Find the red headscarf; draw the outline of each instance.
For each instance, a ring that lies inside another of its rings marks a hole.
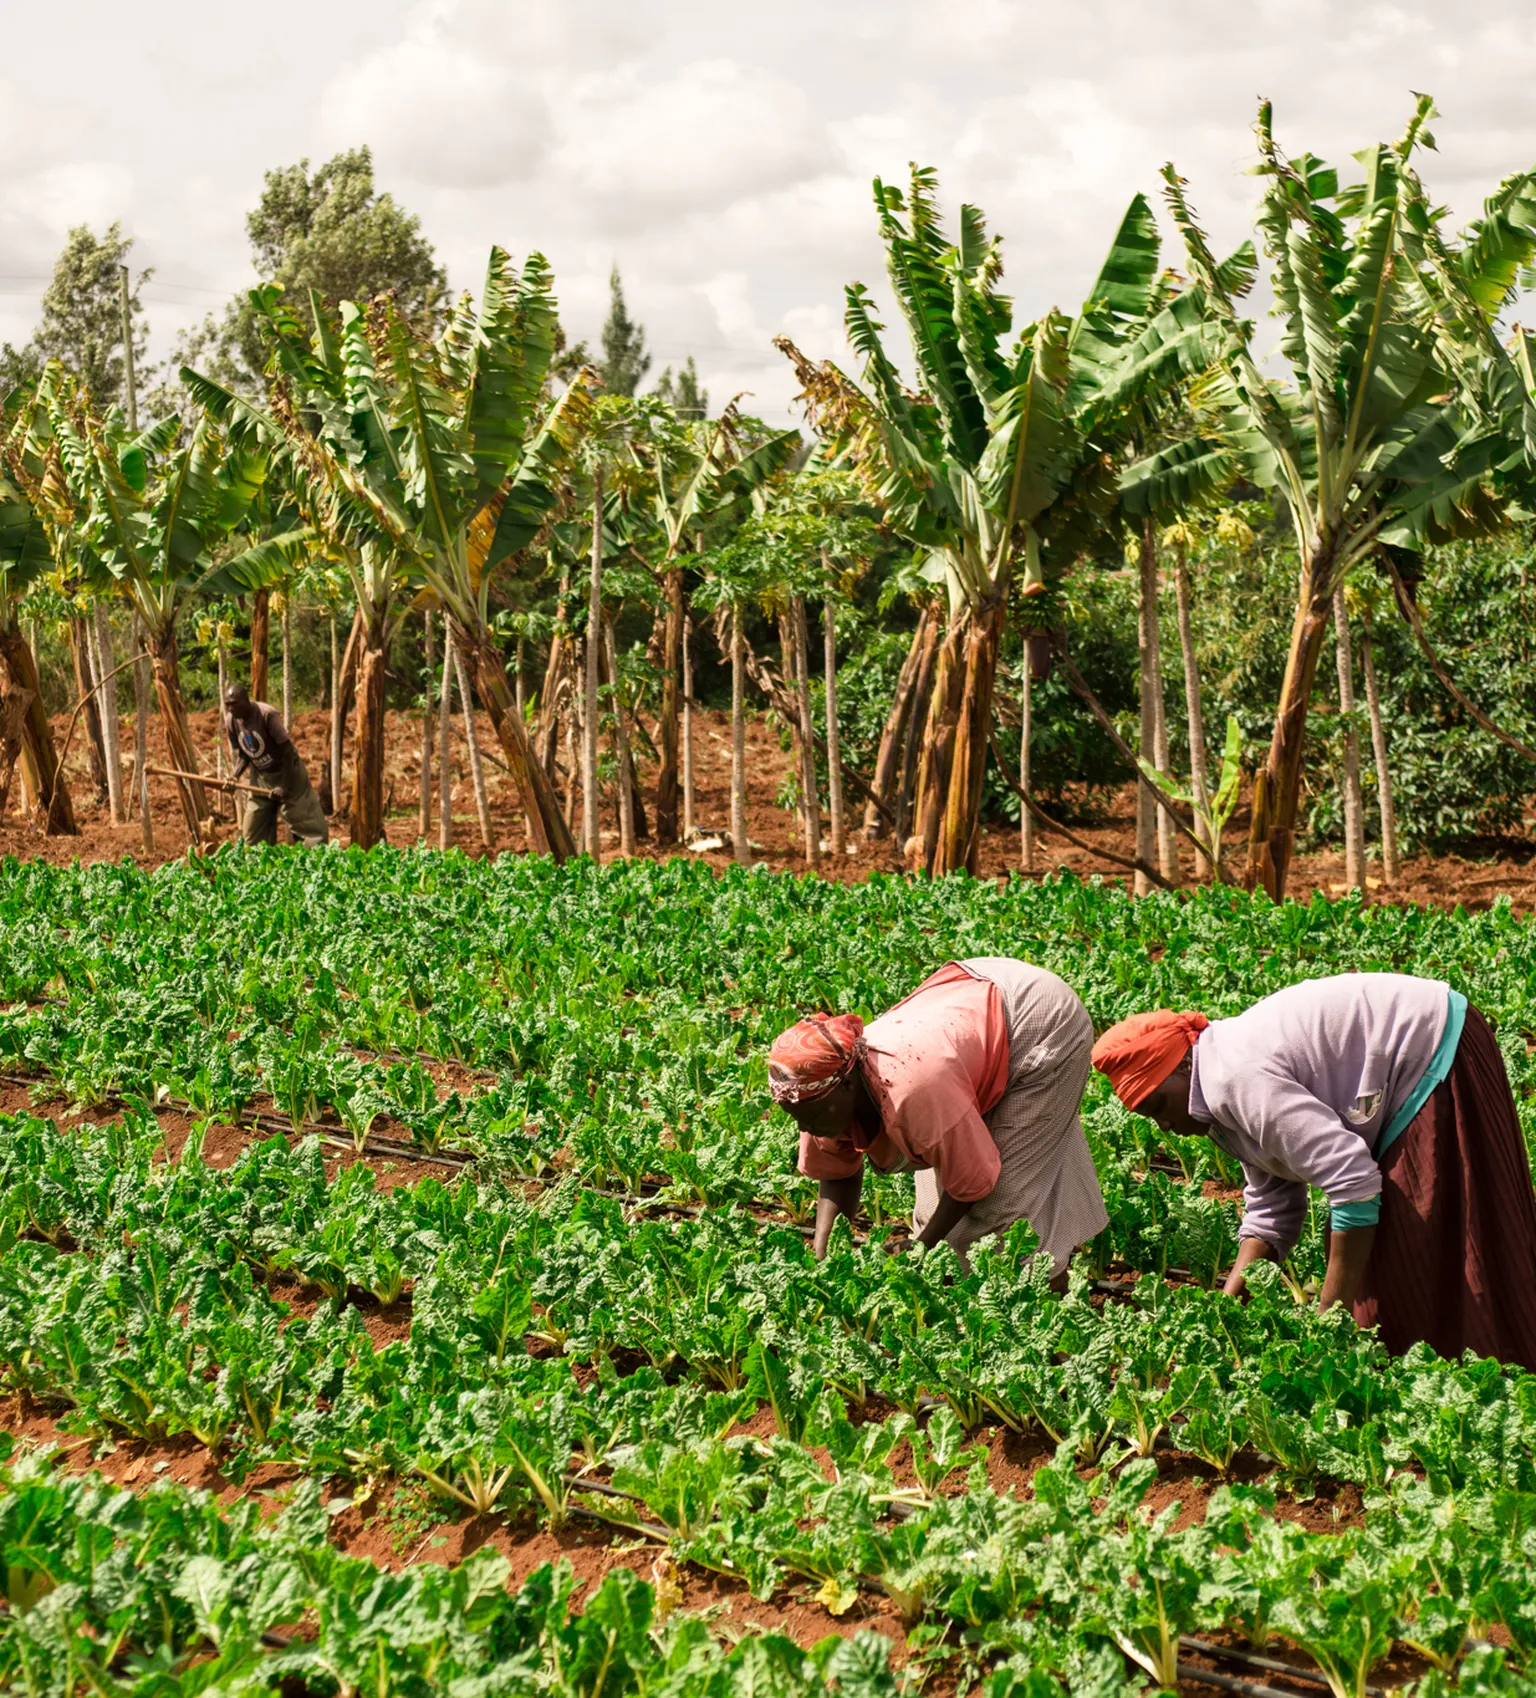
[[[831,1016],[821,1015],[802,1020],[778,1036],[771,1047],[768,1059],[770,1091],[776,1103],[793,1103],[818,1099],[849,1077],[867,1054],[863,1019],[855,1013]]]
[[[1108,1029],[1096,1042],[1091,1053],[1092,1065],[1107,1076],[1116,1094],[1128,1109],[1134,1109],[1174,1072],[1210,1021],[1196,1011],[1159,1010],[1132,1016]]]

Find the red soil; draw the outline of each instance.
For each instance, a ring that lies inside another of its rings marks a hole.
[[[133,857],[155,865],[182,855],[188,843],[172,780],[151,780],[156,851],[142,858],[139,822],[114,827],[93,795],[78,732],[66,766],[82,836],[46,839],[14,814],[0,821],[0,853],[44,858],[59,864]],[[1536,908],[1536,859],[1512,855],[1480,863],[1453,856],[1409,858],[1391,891],[1372,883],[1371,899],[1483,909],[1505,894],[1521,912]],[[807,868],[794,817],[775,802],[789,765],[776,729],[762,716],[748,720],[748,819],[756,859],[779,871],[804,872]],[[397,711],[387,715],[386,806],[388,839],[399,846],[418,842],[419,721]],[[706,709],[695,720],[696,813],[701,830],[722,831],[729,822],[730,727],[724,715]],[[522,851],[527,838],[509,777],[489,760],[501,758],[489,721],[483,713],[477,720],[477,737],[488,758],[486,769],[494,851]],[[862,803],[849,799],[850,851],[840,866],[823,857],[823,875],[856,882],[875,870],[897,870],[902,865],[889,840],[866,844],[860,831]],[[1134,847],[1134,792],[1128,787],[1108,799],[1102,822],[1072,829],[1090,845],[1128,856]],[[454,743],[452,806],[454,841],[469,854],[484,854],[461,736]],[[1120,880],[1124,871],[1046,831],[1038,838],[1036,873],[1043,876],[1060,868]],[[1344,892],[1342,853],[1299,855],[1294,863],[1290,891],[1299,898]],[[996,877],[1018,871],[1018,829],[984,826],[979,851],[981,876]],[[294,733],[313,778],[318,780],[328,747],[329,713],[310,709],[297,714]],[[190,715],[194,742],[210,771],[215,743],[214,715],[205,711]],[[616,854],[618,838],[612,797],[604,797],[605,853]],[[701,856],[722,868],[732,859],[725,849]],[[1229,832],[1229,860],[1237,855],[1240,821]],[[345,841],[345,820],[333,821],[333,834]],[[642,770],[648,804],[653,786],[649,769]],[[642,840],[640,856],[664,853]],[[438,843],[436,815],[426,841]],[[66,721],[54,721],[61,739]]]

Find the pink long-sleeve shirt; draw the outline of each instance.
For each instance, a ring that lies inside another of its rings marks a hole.
[[[931,1168],[942,1191],[960,1202],[974,1202],[992,1193],[1001,1168],[997,1148],[983,1118],[1005,1094],[1009,1074],[1009,1037],[998,987],[960,962],[949,962],[901,1002],[866,1026],[865,1077],[881,1113],[882,1127],[863,1129],[865,1149],[851,1137],[832,1140],[801,1133],[799,1171],[815,1179],[849,1178],[861,1173],[865,1156],[881,1171]]]

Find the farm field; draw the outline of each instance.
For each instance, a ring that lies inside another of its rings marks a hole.
[[[1206,1143],[1159,1139],[1094,1081],[1084,1113],[1112,1222],[1058,1298],[1030,1271],[1025,1227],[960,1264],[948,1250],[898,1255],[911,1180],[872,1179],[865,1218],[818,1266],[805,1243],[816,1188],[794,1174],[790,1123],[768,1107],[764,1051],[778,1029],[817,1007],[876,1012],[948,958],[1012,953],[1063,974],[1099,1026],[1158,1003],[1224,1014],[1301,977],[1384,968],[1447,978],[1495,1022],[1531,1140],[1536,939],[1504,903],[1480,914],[1252,898],[1219,887],[1134,901],[1102,884],[872,877],[858,886],[674,861],[612,864],[380,851],[228,853],[159,867],[0,862],[0,1381],[9,1451],[0,1480],[0,1681],[28,1694],[655,1694],[973,1692],[1000,1698],[1138,1690],[1523,1692],[1536,1665],[1536,1380],[1493,1362],[1386,1357],[1371,1337],[1298,1301],[1323,1267],[1322,1206],[1286,1270],[1259,1268],[1246,1304],[1210,1289],[1236,1248],[1237,1176]]]

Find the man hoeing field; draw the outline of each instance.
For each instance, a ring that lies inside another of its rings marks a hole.
[[[237,761],[233,776],[238,780],[248,769],[273,788],[270,797],[243,796],[242,835],[247,844],[276,843],[279,810],[297,841],[316,848],[328,843],[328,824],[299,753],[278,713],[267,703],[252,701],[244,684],[230,684],[224,696],[226,734]]]
[[[1306,1223],[1309,1185],[1325,1193],[1331,1209],[1328,1263],[1319,1306],[1344,1303],[1397,1354],[1421,1340],[1452,1360],[1465,1349],[1536,1369],[1536,1193],[1503,1058],[1485,1018],[1443,981],[1368,972],[1313,980],[1274,993],[1235,1018],[1209,1021],[1203,1014],[1165,1010],[1131,1017],[1105,1032],[1092,1055],[1125,1105],[1178,1135],[1209,1135],[1242,1163],[1246,1180],[1240,1249],[1225,1289],[1237,1293],[1252,1262],[1288,1256]]]
[[[1045,970],[1005,957],[949,962],[867,1027],[856,1014],[812,1017],[782,1033],[769,1051],[769,1089],[801,1129],[799,1170],[821,1183],[813,1249],[822,1258],[835,1219],[857,1211],[866,1160],[882,1171],[915,1170],[917,1194],[913,1229],[924,1246],[946,1239],[957,1251],[1024,1218],[1033,1227],[1062,1287],[1074,1248],[1103,1231],[1108,1217],[1077,1111],[1090,1067],[1092,1024],[1081,1002],[1063,981]]]

